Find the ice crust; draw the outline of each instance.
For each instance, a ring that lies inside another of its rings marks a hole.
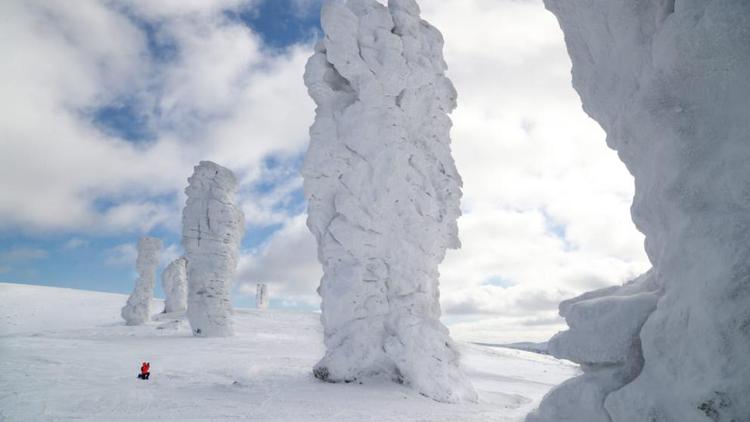
[[[208,337],[232,336],[233,332],[232,325],[231,285],[237,264],[240,243],[244,232],[244,215],[235,202],[237,183],[232,171],[210,161],[202,161],[194,169],[194,173],[188,180],[189,184],[185,191],[187,195],[186,205],[183,211],[183,232],[182,241],[187,261],[188,299],[187,315],[194,335]]]
[[[456,220],[460,214],[461,180],[451,156],[448,113],[456,107],[456,91],[444,74],[446,67],[442,54],[443,40],[439,31],[419,17],[420,9],[414,0],[390,0],[387,8],[374,0],[332,0],[324,2],[320,19],[325,35],[307,64],[304,81],[317,106],[315,122],[311,128],[311,143],[303,165],[304,187],[309,206],[308,226],[318,241],[318,256],[325,272],[318,291],[322,298],[322,320],[325,332],[326,355],[313,369],[318,378],[333,382],[360,380],[372,376],[384,376],[403,383],[436,400],[450,402],[476,400],[476,393],[459,366],[459,353],[439,319],[438,265],[443,259],[447,248],[459,248]]]
[[[169,264],[162,273],[162,285],[165,295],[165,313],[186,311],[187,307],[187,281],[186,264],[187,262],[185,257],[180,257]]]
[[[549,346],[554,355],[583,363],[584,374],[551,391],[528,421],[632,422],[750,421],[750,188],[750,51],[750,2],[743,0],[607,0],[545,0],[546,7],[558,17],[573,64],[573,84],[582,98],[584,109],[605,128],[608,141],[634,176],[636,188],[632,211],[633,220],[646,237],[646,251],[654,267],[648,274],[628,286],[601,291],[561,304],[561,311],[571,329],[556,336]]]
[[[151,237],[143,237],[138,241],[137,249],[136,270],[138,275],[133,292],[128,299],[126,305],[121,309],[121,314],[127,325],[140,325],[150,320],[151,314],[151,304],[156,277],[156,272],[162,247],[162,243],[160,239]]]

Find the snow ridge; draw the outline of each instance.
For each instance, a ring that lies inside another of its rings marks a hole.
[[[414,0],[390,0],[387,8],[374,0],[333,0],[324,2],[321,19],[325,35],[307,64],[304,79],[310,95],[317,104],[316,119],[310,130],[311,142],[302,171],[309,208],[308,226],[318,241],[318,255],[325,272],[318,290],[322,298],[322,320],[325,331],[326,354],[313,371],[318,378],[333,382],[350,381],[378,375],[404,382],[433,399],[449,402],[477,400],[475,391],[460,368],[458,351],[439,319],[438,265],[443,259],[447,248],[459,248],[456,220],[460,214],[461,180],[451,155],[449,131],[452,124],[447,114],[456,107],[456,91],[444,74],[447,67],[442,56],[443,40],[439,31],[419,17],[420,9]]]
[[[137,253],[136,268],[138,275],[133,292],[128,299],[126,306],[122,308],[121,314],[128,325],[140,325],[150,320],[151,314],[151,304],[156,277],[156,270],[159,262],[159,258],[162,247],[162,243],[160,239],[151,237],[142,237],[139,241],[137,247]]]
[[[581,414],[565,413],[566,418],[529,416],[530,421],[744,421],[750,416],[750,363],[750,183],[750,118],[750,86],[747,75],[750,70],[750,3],[744,0],[610,0],[545,0],[546,7],[558,17],[573,64],[573,82],[586,110],[607,131],[607,139],[634,176],[636,189],[632,210],[633,221],[646,236],[646,251],[654,267],[647,276],[646,290],[623,299],[620,288],[604,293],[597,299],[581,299],[560,307],[571,328],[567,334],[558,336],[555,354],[602,366],[602,361],[637,362],[632,373],[599,377],[591,370],[547,395],[538,414],[563,414],[562,403],[581,394],[569,386],[587,384],[596,394]],[[593,353],[610,334],[618,341],[627,340],[644,319],[637,340],[626,355],[627,344]],[[577,314],[585,309],[610,321],[617,335],[598,328],[596,321],[579,321]],[[606,312],[591,300],[614,305]],[[653,308],[653,294],[661,297]]]
[[[237,264],[240,243],[244,232],[244,215],[234,201],[238,183],[231,171],[210,161],[202,161],[194,169],[194,173],[188,180],[189,184],[185,191],[187,195],[186,205],[183,211],[183,233],[182,242],[186,252],[188,289],[188,306],[187,313],[194,335],[207,337],[228,336],[233,335],[232,323],[231,284]]]

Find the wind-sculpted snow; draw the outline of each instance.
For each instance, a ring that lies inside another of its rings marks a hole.
[[[151,237],[143,237],[138,241],[137,251],[136,270],[138,274],[134,289],[121,311],[122,316],[128,325],[139,325],[143,324],[149,320],[151,315],[151,303],[156,277],[155,273],[158,265],[162,246],[161,240]]]
[[[615,149],[635,179],[636,192],[632,209],[633,220],[646,237],[646,250],[654,268],[634,290],[623,296],[623,287],[560,306],[571,328],[556,337],[550,346],[552,353],[584,363],[584,375],[564,384],[546,397],[538,413],[529,417],[529,421],[666,421],[750,421],[750,222],[750,81],[750,2],[743,0],[670,1],[634,0],[545,0],[546,5],[559,19],[573,63],[573,84],[581,96],[584,108],[607,132],[607,143]],[[654,308],[654,295],[661,296]]]
[[[195,336],[229,336],[233,334],[232,325],[231,284],[237,264],[240,243],[244,232],[244,215],[235,203],[235,195],[237,188],[237,182],[231,171],[212,162],[202,161],[194,168],[194,173],[188,180],[189,184],[185,191],[187,195],[187,201],[183,213],[183,244],[187,261],[188,299],[187,315]]]
[[[646,319],[654,311],[660,292],[653,270],[620,287],[612,287],[590,292],[560,304],[560,315],[565,318],[570,328],[556,335],[549,341],[548,351],[556,357],[573,361],[580,364],[583,371],[583,375],[569,380],[549,393],[538,410],[527,417],[527,422],[588,422],[609,421],[609,417],[603,405],[606,396],[634,379],[642,369],[643,363],[639,333]]]
[[[439,319],[438,265],[443,259],[447,248],[459,248],[456,220],[460,214],[461,180],[451,155],[449,133],[451,122],[447,115],[456,107],[456,92],[444,73],[447,68],[442,56],[443,39],[439,31],[419,18],[419,8],[413,0],[390,0],[387,8],[374,0],[332,0],[323,4],[321,20],[325,36],[306,65],[305,82],[318,107],[315,122],[311,129],[311,143],[303,166],[304,186],[309,205],[308,226],[317,238],[319,259],[325,272],[319,289],[327,352],[313,371],[318,378],[333,382],[350,381],[381,375],[408,384],[420,392],[439,401],[453,402],[476,399],[476,393],[460,368],[458,351]]]
[[[180,257],[168,265],[162,274],[162,285],[165,295],[165,313],[184,311],[187,309],[187,284],[186,261],[185,257]]]

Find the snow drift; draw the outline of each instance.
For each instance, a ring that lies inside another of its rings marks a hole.
[[[596,292],[561,305],[561,314],[567,318],[571,330],[556,337],[550,345],[553,354],[582,362],[585,373],[550,393],[529,421],[750,421],[750,306],[750,118],[750,81],[750,2],[743,0],[682,1],[624,0],[545,0],[546,5],[559,19],[573,64],[573,83],[582,98],[584,109],[606,129],[608,144],[615,149],[635,179],[636,190],[632,211],[633,220],[646,237],[646,250],[654,268],[641,279],[625,287]]]
[[[451,122],[447,115],[456,107],[456,91],[444,74],[446,67],[442,54],[443,40],[439,31],[419,17],[420,10],[414,0],[390,0],[387,8],[373,0],[336,0],[324,2],[321,19],[326,38],[318,44],[307,65],[304,80],[317,106],[316,118],[311,130],[311,143],[303,166],[304,186],[309,205],[308,226],[318,241],[318,256],[325,272],[318,290],[322,298],[322,320],[325,331],[326,354],[313,371],[318,378],[332,382],[356,380],[377,374],[410,384],[421,393],[440,401],[476,400],[476,393],[459,366],[459,355],[440,319],[437,265],[443,260],[446,249],[460,247],[457,232],[461,180],[451,155],[449,133]]]
[[[184,311],[187,309],[187,286],[186,261],[185,257],[180,257],[168,265],[162,273],[162,285],[165,295],[165,313]]]
[[[138,325],[143,324],[149,320],[151,315],[151,303],[156,276],[156,271],[162,246],[161,240],[153,237],[143,237],[138,241],[137,250],[136,270],[138,274],[134,289],[127,301],[127,304],[121,309],[121,314],[128,325]]]
[[[186,252],[188,289],[188,304],[187,315],[195,336],[228,336],[233,334],[231,320],[232,309],[231,300],[231,284],[237,264],[240,243],[244,232],[244,215],[235,203],[235,195],[237,188],[236,179],[230,170],[209,161],[202,161],[194,169],[194,173],[188,180],[189,184],[185,191],[187,195],[186,205],[183,211],[183,235],[182,242]]]

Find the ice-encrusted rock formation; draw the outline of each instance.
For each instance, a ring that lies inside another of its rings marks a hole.
[[[187,284],[186,261],[185,257],[180,257],[169,264],[162,273],[162,285],[165,295],[165,313],[185,311],[187,308]]]
[[[182,242],[186,252],[188,289],[188,304],[187,315],[195,336],[229,336],[233,334],[232,325],[231,285],[236,268],[241,240],[244,233],[244,215],[234,201],[238,183],[231,171],[210,161],[202,161],[194,169],[194,173],[188,180],[189,184],[185,191],[187,195],[186,205],[183,211],[183,230]]]
[[[269,304],[269,300],[267,288],[267,285],[263,283],[258,283],[256,293],[256,308],[261,310],[267,309]]]
[[[139,325],[143,324],[149,320],[151,315],[151,304],[156,277],[156,271],[159,261],[162,244],[161,239],[150,237],[143,237],[138,241],[137,251],[136,270],[138,274],[134,289],[121,311],[121,315],[125,320],[128,325]]]
[[[310,94],[317,105],[316,118],[311,130],[311,143],[303,166],[304,186],[309,205],[308,226],[318,241],[318,256],[325,272],[319,288],[327,354],[313,369],[318,378],[333,382],[359,380],[371,376],[384,376],[408,384],[426,396],[448,402],[476,399],[476,393],[459,366],[459,354],[446,329],[439,321],[438,265],[443,259],[447,248],[459,248],[456,220],[460,214],[461,180],[451,155],[449,133],[451,122],[447,114],[456,107],[456,91],[444,74],[446,67],[442,54],[443,41],[440,32],[419,17],[419,8],[413,0],[389,0],[387,8],[374,0],[333,0],[324,2],[321,21],[325,36],[308,62],[304,78]]]
[[[597,294],[599,299],[578,300],[560,307],[571,325],[570,333],[558,335],[554,353],[593,363],[596,367],[550,393],[530,421],[648,422],[750,421],[750,161],[750,2],[743,0],[544,0],[547,7],[558,17],[573,64],[573,83],[582,98],[584,109],[606,129],[608,144],[616,150],[635,179],[636,191],[632,211],[633,220],[646,237],[646,250],[654,268],[641,283],[640,293],[623,295],[623,288]],[[638,338],[627,348],[635,328],[645,319]],[[585,404],[578,415],[567,400]],[[662,296],[651,313],[653,299],[650,290]],[[619,347],[609,347],[608,341],[618,341]]]
[[[553,390],[546,396],[539,409],[528,416],[527,422],[594,422],[611,420],[603,406],[607,395],[632,381],[641,371],[643,363],[639,333],[646,319],[654,310],[661,291],[652,270],[622,286],[611,287],[589,292],[560,304],[560,315],[564,317],[569,326],[569,330],[557,334],[548,342],[548,352],[558,358],[571,360],[581,365],[584,374],[564,383]]]

